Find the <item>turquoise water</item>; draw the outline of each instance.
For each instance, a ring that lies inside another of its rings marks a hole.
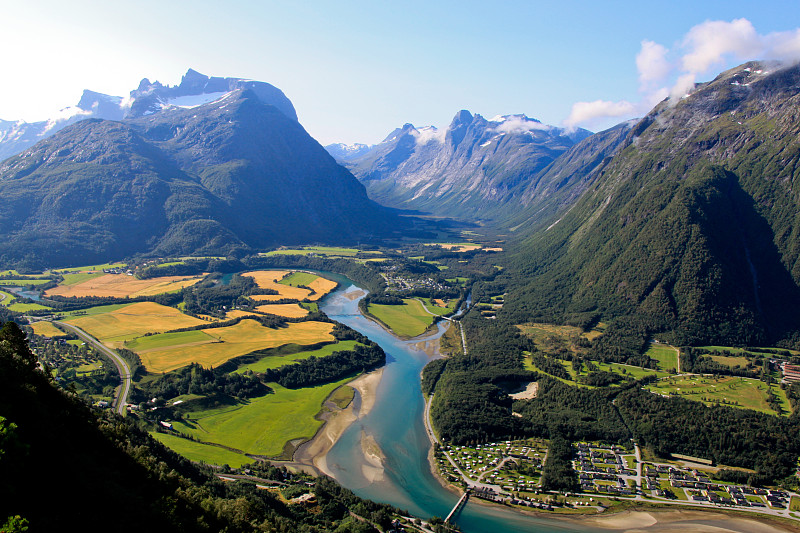
[[[328,469],[340,483],[362,497],[391,504],[420,517],[447,516],[459,496],[445,489],[431,474],[427,457],[431,447],[423,423],[424,404],[420,387],[420,372],[431,357],[413,346],[413,342],[399,340],[379,326],[359,313],[356,299],[349,299],[344,295],[359,289],[337,276],[342,286],[323,301],[321,308],[329,317],[347,325],[379,344],[387,354],[387,361],[377,393],[376,403],[368,414],[354,423],[328,453]],[[495,532],[593,531],[585,525],[577,522],[545,517],[531,517],[504,507],[481,505],[471,502],[453,519],[466,533]],[[365,461],[361,445],[363,434],[374,438],[384,455],[384,474],[373,480],[367,475],[371,468]],[[444,331],[441,329],[429,338],[435,338]]]

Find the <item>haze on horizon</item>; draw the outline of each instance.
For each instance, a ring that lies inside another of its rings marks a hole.
[[[707,81],[723,70],[752,59],[800,60],[800,29],[785,21],[800,21],[800,5],[774,1],[755,4],[743,1],[697,4],[683,0],[665,6],[636,2],[577,2],[559,5],[520,1],[491,6],[477,2],[410,2],[401,6],[363,1],[336,4],[318,1],[304,3],[252,2],[180,2],[96,3],[84,0],[67,3],[46,0],[34,3],[4,2],[0,29],[12,48],[0,57],[4,81],[0,86],[0,119],[35,121],[53,116],[60,109],[77,103],[84,89],[125,97],[144,78],[174,86],[189,67],[207,75],[250,78],[276,85],[293,101],[303,126],[322,144],[337,142],[378,142],[395,127],[405,124],[446,126],[460,108],[486,116],[523,113],[549,124],[584,127],[596,131],[647,112],[657,102],[670,95],[679,98],[694,81]]]

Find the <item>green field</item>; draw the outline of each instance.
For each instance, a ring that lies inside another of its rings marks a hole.
[[[168,434],[155,432],[150,432],[151,436],[179,454],[193,461],[209,464],[222,465],[227,464],[233,468],[239,468],[242,466],[253,462],[253,460],[242,454],[238,453],[216,446],[204,444]]]
[[[652,343],[645,354],[651,358],[657,360],[659,364],[659,368],[666,371],[675,370],[677,371],[678,365],[678,353],[676,349],[668,345]]]
[[[647,387],[650,391],[661,394],[670,395],[674,394],[690,400],[699,401],[707,405],[712,405],[720,403],[728,406],[754,410],[770,414],[778,414],[767,404],[766,395],[768,386],[760,380],[729,376],[714,377],[708,376],[691,375],[665,378]],[[784,410],[784,415],[788,416],[792,412],[784,391],[777,387],[771,387],[773,392],[778,398]]]
[[[458,302],[458,299],[452,299],[448,301],[446,307],[441,307],[434,303],[431,298],[420,298],[424,303],[427,308],[427,310],[439,316],[448,315],[455,311],[455,307]]]
[[[19,286],[42,285],[51,282],[52,280],[45,278],[46,279],[36,278],[29,279],[0,279],[0,286]]]
[[[103,275],[102,270],[98,272],[80,273],[71,273],[63,275],[63,281],[58,285],[66,286],[75,285],[80,283]]]
[[[318,276],[314,274],[303,272],[293,272],[278,282],[285,285],[297,287],[302,286],[308,287],[312,282],[318,278]]]
[[[635,366],[615,363],[605,363],[592,361],[598,368],[601,371],[613,372],[624,376],[628,376],[638,380],[644,377],[654,375],[661,377],[669,376],[668,372],[654,370]],[[586,376],[589,372],[585,366],[580,374],[577,374],[570,363],[558,360],[555,360],[562,365],[572,378],[571,380],[566,380],[552,375],[553,378],[570,385],[582,387],[594,388],[577,381],[578,376]],[[528,353],[524,360],[524,365],[525,369],[540,372],[549,375],[534,364]]]
[[[39,310],[47,310],[52,308],[40,304],[32,303],[15,303],[7,306],[9,310],[16,312],[25,312]]]
[[[315,387],[296,389],[287,389],[276,383],[268,383],[275,393],[253,399],[247,403],[207,410],[184,413],[184,420],[173,422],[174,429],[180,432],[192,435],[200,440],[224,445],[248,453],[276,457],[281,455],[287,443],[295,439],[309,440],[323,423],[315,418],[326,398],[337,388],[353,378],[347,378],[340,381]]]
[[[320,358],[330,355],[336,351],[344,351],[351,350],[359,343],[355,341],[342,341],[326,345],[321,348],[316,350],[304,351],[282,355],[266,356],[256,362],[239,367],[235,372],[242,373],[249,370],[258,373],[264,372],[267,370],[276,368],[312,357]]]
[[[318,246],[320,247],[306,247],[291,249],[276,250],[268,252],[262,255],[268,256],[277,255],[307,255],[312,254],[341,256],[350,257],[354,257],[360,250],[352,248],[330,247]],[[376,252],[364,252],[367,253],[378,253]]]
[[[125,263],[118,262],[116,263],[107,263],[95,265],[91,265],[85,266],[56,269],[51,272],[59,273],[70,272],[87,271],[91,271],[93,270],[102,272],[105,269],[119,268],[128,265]]]
[[[367,311],[385,324],[397,335],[405,337],[414,337],[419,335],[426,331],[433,322],[434,317],[426,311],[418,300],[410,299],[404,299],[404,305],[398,305],[370,304]]]
[[[168,333],[164,333],[140,337],[125,342],[125,347],[138,353],[148,350],[192,343],[211,342],[216,340],[206,333],[200,330],[191,330],[191,331]]]

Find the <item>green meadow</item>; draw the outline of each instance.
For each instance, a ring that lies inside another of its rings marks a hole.
[[[276,457],[282,454],[287,443],[296,439],[307,440],[313,437],[322,422],[316,418],[326,398],[336,389],[353,378],[347,378],[340,381],[309,388],[287,389],[276,383],[268,383],[275,393],[250,400],[246,403],[205,410],[191,411],[188,405],[182,420],[173,422],[174,429],[203,441],[221,444],[248,453]]]
[[[404,305],[398,305],[370,304],[367,311],[389,327],[395,334],[405,337],[414,337],[419,335],[426,331],[433,322],[434,317],[425,310],[420,301],[413,299],[404,299]]]
[[[268,355],[256,362],[240,366],[235,372],[242,373],[249,370],[257,373],[276,368],[312,357],[320,358],[330,355],[334,352],[351,350],[359,343],[355,341],[341,341],[337,343],[332,343],[315,350],[304,351],[300,351],[293,353],[277,355]]]

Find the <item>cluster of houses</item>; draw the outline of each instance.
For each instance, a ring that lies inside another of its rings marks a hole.
[[[449,289],[448,285],[427,277],[413,278],[402,276],[391,275],[386,273],[381,273],[387,284],[387,290],[402,291],[408,291],[422,289],[439,291],[443,291]]]
[[[636,494],[636,489],[630,487],[629,480],[634,479],[637,474],[635,470],[630,469],[625,456],[633,454],[616,445],[606,447],[580,442],[575,444],[575,454],[574,467],[578,475],[581,491],[624,496],[631,496]]]
[[[678,488],[684,491],[689,501],[719,505],[766,508],[768,503],[771,508],[786,509],[788,502],[789,494],[780,490],[773,490],[742,485],[731,485],[713,482],[703,471],[683,469],[668,465],[645,465],[643,471],[644,475],[643,484],[645,489],[653,491],[652,495],[672,499],[676,498],[674,492],[663,487],[662,480],[666,478],[672,488]]]

